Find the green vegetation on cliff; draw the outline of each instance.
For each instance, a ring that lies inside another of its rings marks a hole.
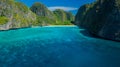
[[[1,16],[0,19],[0,25],[6,24],[7,23],[9,19],[7,17]]]

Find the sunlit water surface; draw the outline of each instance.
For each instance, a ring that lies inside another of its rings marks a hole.
[[[13,30],[5,31],[1,31],[0,34],[0,67],[120,67],[120,43],[111,41],[105,40],[100,39],[87,36],[80,32],[84,32],[84,30],[79,28],[75,26],[58,26],[60,27],[55,26],[51,27],[47,26],[49,27],[44,27],[28,28]]]

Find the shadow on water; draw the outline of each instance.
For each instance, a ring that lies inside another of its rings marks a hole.
[[[79,32],[85,36],[94,38],[92,37],[96,37],[91,34],[86,30],[82,30]]]
[[[13,28],[4,30],[0,30],[0,32],[6,31],[17,30],[30,28],[32,27],[23,27],[21,28]]]
[[[100,39],[108,41],[119,42],[120,42],[120,41],[116,40],[114,40],[106,38],[101,37],[91,33],[87,30],[81,30],[80,33],[85,36],[93,38]]]

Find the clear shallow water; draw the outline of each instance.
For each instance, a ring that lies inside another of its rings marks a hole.
[[[79,32],[84,32],[84,30],[82,29],[80,29],[74,26],[70,26],[64,27],[60,26],[62,27],[44,27],[30,28],[13,30],[5,31],[1,31],[0,34],[0,67],[120,67],[120,43],[106,40],[99,39],[87,36],[86,36],[82,33]]]

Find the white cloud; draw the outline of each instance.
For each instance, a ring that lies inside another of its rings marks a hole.
[[[77,10],[79,8],[69,7],[59,6],[56,6],[52,7],[48,7],[49,10],[53,11],[57,9],[61,9],[66,11],[70,11]]]

